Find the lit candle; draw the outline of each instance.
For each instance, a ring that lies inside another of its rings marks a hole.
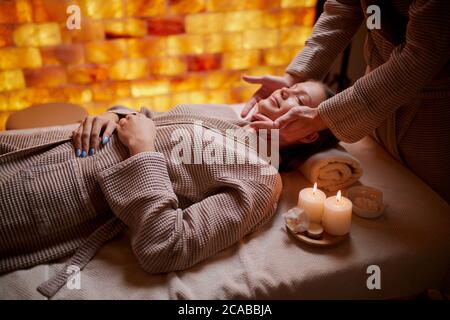
[[[336,196],[330,197],[326,199],[324,203],[323,226],[325,231],[329,234],[338,236],[347,234],[350,229],[352,209],[352,202],[346,198],[341,196],[341,191],[339,190]]]
[[[315,183],[313,188],[305,188],[300,191],[299,196],[298,203],[298,207],[303,208],[308,216],[310,222],[321,223],[323,212],[323,205],[326,198],[325,193],[317,188],[317,183]]]

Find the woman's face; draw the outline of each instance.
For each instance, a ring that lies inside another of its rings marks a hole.
[[[326,99],[326,98],[323,86],[319,83],[315,82],[302,82],[304,83],[299,83],[289,88],[283,88],[275,91],[267,98],[258,102],[256,112],[264,115],[272,120],[275,120],[287,112],[293,107],[298,106],[307,106],[315,109],[320,103]]]

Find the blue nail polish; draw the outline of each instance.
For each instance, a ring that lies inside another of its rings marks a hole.
[[[87,152],[84,150],[83,149],[81,156],[83,158],[85,158],[87,156]]]
[[[75,153],[76,151],[76,157],[80,157],[81,153],[81,150],[80,149],[76,149]]]
[[[109,137],[108,136],[104,136],[103,139],[102,144],[103,142],[103,145],[107,144],[109,140]]]
[[[95,149],[94,148],[90,148],[89,153],[90,156],[93,156],[95,152]]]

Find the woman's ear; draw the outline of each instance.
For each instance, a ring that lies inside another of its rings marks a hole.
[[[299,140],[299,142],[307,144],[307,143],[311,143],[315,141],[319,138],[319,134],[320,133],[316,132],[314,133],[313,133]]]

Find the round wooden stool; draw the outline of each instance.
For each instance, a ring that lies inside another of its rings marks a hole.
[[[70,124],[79,122],[85,118],[88,114],[88,113],[85,109],[78,105],[67,103],[48,103],[46,104],[34,105],[28,108],[16,112],[10,115],[5,126],[6,130],[25,129],[32,128],[53,126]]]

